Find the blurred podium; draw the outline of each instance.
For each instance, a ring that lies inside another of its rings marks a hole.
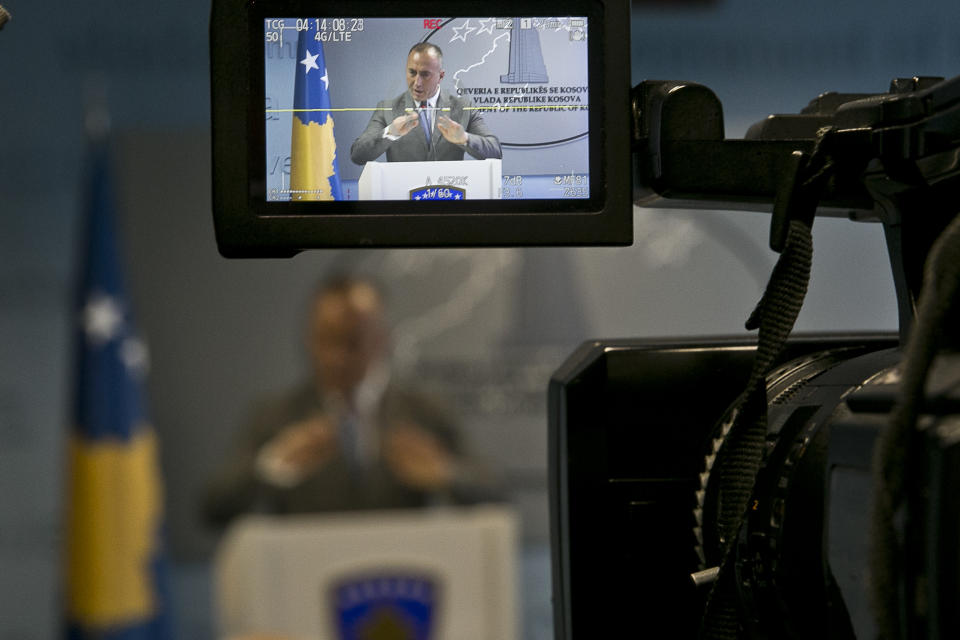
[[[360,200],[451,200],[474,199],[501,199],[501,159],[486,159],[482,160],[412,162],[367,162],[359,178],[358,187]]]
[[[228,529],[213,561],[214,600],[221,639],[268,638],[272,640],[516,640],[518,613],[517,517],[511,509],[500,505],[436,510],[391,511],[283,517],[248,516]]]

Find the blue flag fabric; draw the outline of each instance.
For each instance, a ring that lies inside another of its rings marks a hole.
[[[324,58],[323,43],[317,37],[318,32],[315,20],[310,20],[310,28],[299,32],[298,40],[291,139],[291,176],[290,180],[291,196],[293,200],[342,200],[342,191],[336,153],[333,116],[331,111],[330,82]]]
[[[68,444],[65,581],[66,637],[73,640],[169,640],[173,635],[169,604],[169,575],[163,548],[163,500],[156,439],[148,421],[142,384],[147,359],[145,347],[133,331],[114,226],[115,208],[106,144],[93,149],[84,222],[86,228],[75,303],[75,374],[74,419]]]

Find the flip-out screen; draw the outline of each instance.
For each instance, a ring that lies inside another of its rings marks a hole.
[[[558,199],[590,197],[589,28],[587,16],[400,18],[306,16],[264,19],[264,68],[266,143],[266,198],[271,201],[384,199]],[[431,162],[468,161],[461,172],[453,165],[423,172],[423,182],[387,192],[364,188],[360,180],[368,162]]]
[[[457,3],[458,17],[441,14],[448,6],[423,1],[357,0],[340,5],[302,0],[215,0],[211,19],[214,215],[218,244],[224,255],[288,255],[307,248],[387,246],[498,246],[622,244],[631,242],[629,3],[625,0],[591,0],[507,2],[467,0]]]

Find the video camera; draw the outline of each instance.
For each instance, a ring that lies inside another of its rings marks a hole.
[[[508,8],[472,1],[456,5],[464,18],[437,17],[435,3],[354,2],[335,9],[300,0],[215,0],[211,20],[214,218],[219,249],[227,257],[288,256],[305,249],[329,247],[499,246],[624,244],[631,242],[631,203],[661,207],[772,210],[769,245],[781,256],[749,324],[759,338],[595,342],[584,345],[556,372],[549,387],[551,519],[556,638],[611,638],[960,638],[960,421],[960,362],[955,308],[960,267],[957,213],[960,182],[960,78],[896,78],[886,94],[822,94],[799,114],[773,116],[753,126],[742,140],[725,139],[721,103],[708,88],[691,83],[647,81],[629,90],[629,4],[622,0],[526,1]],[[417,43],[439,45],[446,75],[433,117],[442,116],[445,85],[457,96],[462,124],[479,115],[498,139],[503,157],[476,159],[468,143],[456,143],[485,167],[485,191],[470,190],[475,173],[427,163],[391,196],[373,182],[417,163],[365,162],[363,172],[344,161],[346,148],[368,128],[396,145],[384,98],[406,94],[399,73]],[[901,334],[790,336],[809,279],[812,223],[818,214],[883,224],[897,291]]]
[[[555,374],[550,387],[550,442],[555,620],[558,638],[615,637],[628,630],[643,638],[949,638],[959,634],[957,566],[960,559],[959,442],[960,360],[952,351],[957,345],[956,303],[960,278],[960,225],[956,216],[960,183],[960,77],[895,79],[885,95],[823,94],[797,115],[775,115],[751,127],[743,140],[724,140],[721,104],[708,88],[688,83],[647,81],[633,89],[635,194],[640,203],[691,208],[772,208],[770,245],[782,255],[749,325],[760,330],[758,343],[729,339],[617,341],[586,344]],[[883,223],[897,290],[902,336],[832,334],[788,338],[806,289],[810,262],[809,229],[815,213]]]

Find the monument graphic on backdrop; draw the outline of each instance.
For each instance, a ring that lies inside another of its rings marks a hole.
[[[500,76],[501,83],[517,84],[522,83],[545,83],[549,81],[543,58],[538,31],[533,27],[532,18],[513,18],[513,22],[510,36],[509,67],[508,73]]]

